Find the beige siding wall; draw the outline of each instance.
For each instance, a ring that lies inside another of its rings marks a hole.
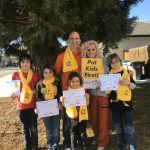
[[[131,48],[140,47],[146,45],[150,45],[150,37],[129,37],[131,38],[124,39],[120,42],[118,44],[118,49],[114,49],[113,51],[119,54],[122,59],[123,57],[123,50],[127,50]]]

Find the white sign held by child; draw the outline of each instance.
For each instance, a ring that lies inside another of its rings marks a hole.
[[[85,90],[84,88],[80,88],[82,89],[71,90],[63,91],[63,96],[65,97],[64,104],[65,107],[74,107],[79,106],[86,105]]]
[[[14,92],[16,95],[20,95],[20,80],[14,80],[10,81],[5,81],[0,84],[0,97],[11,97],[11,96]]]
[[[117,74],[107,74],[101,75],[99,76],[101,84],[102,84],[100,89],[102,90],[100,91],[113,90],[117,90],[118,86],[119,79],[121,78],[121,74],[119,73]]]
[[[85,78],[83,80],[84,84],[85,85],[83,85],[85,89],[96,89],[97,87],[98,82],[99,84],[99,79],[95,79]]]
[[[59,112],[57,99],[53,99],[55,100],[49,100],[37,102],[36,104],[38,112],[38,117],[41,118],[51,116],[59,115]]]

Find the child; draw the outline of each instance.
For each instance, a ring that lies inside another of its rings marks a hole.
[[[128,71],[123,68],[121,64],[121,60],[117,54],[111,54],[108,58],[108,64],[110,68],[110,73],[113,74],[119,73],[121,74],[121,78],[119,81],[118,87],[117,91],[111,91],[109,95],[110,105],[110,107],[112,111],[112,117],[116,131],[119,137],[119,150],[124,150],[126,149],[126,145],[129,144],[130,148],[130,150],[137,150],[136,136],[135,129],[133,123],[133,117],[132,104],[131,97],[132,97],[131,93],[131,89],[134,89],[135,87],[135,83],[131,76],[129,75]]]
[[[85,139],[86,141],[84,134],[85,134],[85,130],[88,118],[88,115],[87,106],[81,106],[79,107],[68,107],[66,108],[66,112],[69,118],[70,118],[71,128],[70,126],[71,138],[71,146],[72,150],[78,150],[78,144],[81,148],[85,148]],[[83,83],[82,78],[79,73],[75,72],[71,72],[68,77],[67,83],[68,87],[68,90],[74,89],[78,89],[82,88]],[[89,95],[86,93],[85,95],[87,103],[88,106],[89,100]],[[61,97],[62,103],[64,106],[65,97]]]
[[[56,78],[54,68],[47,65],[45,65],[42,72],[43,79],[38,83],[38,98],[41,100],[50,100],[57,99],[59,104],[59,101],[61,93],[61,88],[59,80]],[[54,116],[44,117],[43,120],[44,124],[46,128],[46,136],[47,140],[48,150],[57,150],[59,145],[60,135],[60,120],[59,115]]]
[[[22,130],[24,137],[24,149],[27,150],[37,150],[38,146],[38,140],[37,121],[37,116],[34,111],[34,110],[36,106],[36,94],[35,89],[36,91],[36,85],[39,79],[39,75],[31,70],[31,66],[32,62],[30,55],[26,54],[22,55],[21,55],[19,59],[19,66],[20,68],[18,72],[13,73],[12,80],[20,80],[21,82],[21,92],[20,96],[15,95],[17,94],[12,94],[12,99],[18,98],[17,99],[17,112],[22,126]]]

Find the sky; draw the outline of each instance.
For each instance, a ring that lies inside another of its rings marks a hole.
[[[150,0],[143,0],[143,1],[139,3],[131,8],[130,16],[137,16],[139,21],[147,22],[148,20],[150,23]]]

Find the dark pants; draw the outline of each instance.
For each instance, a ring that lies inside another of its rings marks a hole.
[[[136,138],[135,129],[133,123],[133,111],[131,110],[126,111],[118,112],[112,110],[112,118],[114,123],[115,129],[119,137],[119,142],[120,142],[119,146],[119,150],[124,150],[126,149],[126,145],[129,144],[130,148],[130,150],[135,150],[139,149],[137,147]]]
[[[66,111],[64,107],[63,114],[64,112],[63,117],[63,139],[64,137],[63,142],[64,149],[69,148],[71,148],[71,144],[70,131],[71,124],[70,120],[71,119],[67,116]]]
[[[58,147],[60,138],[60,120],[59,115],[55,116],[45,117],[43,119],[44,124],[46,128],[46,133],[47,143],[49,148]]]
[[[20,119],[21,124],[22,126],[22,130],[24,137],[24,144],[25,150],[31,150],[35,148],[35,150],[38,146],[38,138],[37,123],[37,116],[34,111],[34,109],[26,109],[24,110],[18,110],[17,112]]]
[[[87,121],[85,120],[80,122],[76,120],[70,119],[71,121],[71,126],[70,130],[71,134],[71,146],[72,150],[78,150],[78,146],[82,147],[82,148],[86,147],[86,137],[85,132],[87,125]]]

